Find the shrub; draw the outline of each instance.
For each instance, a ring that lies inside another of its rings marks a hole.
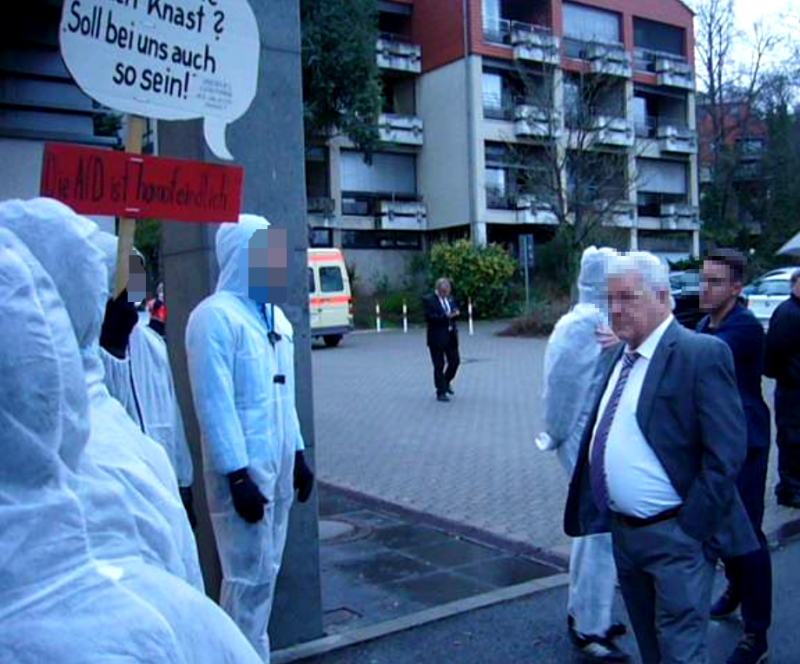
[[[570,304],[568,297],[544,302],[540,301],[535,303],[530,314],[516,318],[504,329],[497,334],[501,336],[526,337],[536,337],[549,336],[558,320],[569,310]]]
[[[429,274],[431,282],[442,276],[449,278],[453,284],[454,294],[459,301],[461,307],[465,310],[468,299],[472,300],[476,318],[489,318],[507,316],[515,309],[511,282],[517,270],[517,262],[501,246],[492,244],[481,246],[475,245],[467,240],[459,240],[452,243],[438,243],[433,245],[430,252],[430,270]]]

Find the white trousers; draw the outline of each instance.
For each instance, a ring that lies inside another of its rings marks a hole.
[[[220,605],[233,620],[254,648],[265,664],[270,664],[270,643],[268,633],[268,628],[274,599],[275,587],[280,569],[288,531],[289,516],[292,500],[273,499],[265,508],[264,520],[269,529],[269,537],[260,544],[265,547],[265,557],[269,562],[269,573],[259,581],[230,580],[223,577],[221,588]]]
[[[617,573],[613,553],[611,533],[604,533],[572,539],[570,559],[570,584],[568,604],[568,613],[574,618],[576,631],[585,636],[605,636],[612,624],[612,610],[617,582]],[[556,452],[570,479],[576,462],[577,451],[573,441],[566,441]]]

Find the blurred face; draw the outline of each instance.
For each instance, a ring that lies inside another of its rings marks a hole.
[[[145,270],[140,258],[136,255],[130,255],[129,260],[128,300],[128,302],[137,304],[146,298],[147,290],[147,282]]]
[[[287,235],[285,229],[272,228],[257,230],[251,238],[248,247],[248,275],[249,297],[257,302],[279,304],[285,303],[288,299],[287,282]]]
[[[742,291],[742,283],[734,281],[731,267],[717,261],[705,260],[701,274],[700,307],[704,312],[709,313],[722,310],[734,303]]]
[[[613,330],[619,338],[635,349],[653,332],[669,313],[668,292],[655,293],[644,285],[641,275],[635,272],[630,272],[625,274],[610,277],[608,281],[608,300]]]
[[[443,298],[449,297],[451,290],[451,285],[447,282],[443,282],[438,285],[437,290],[438,295]]]

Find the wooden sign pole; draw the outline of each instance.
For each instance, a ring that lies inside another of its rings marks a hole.
[[[136,223],[135,219],[122,216],[119,220],[118,236],[117,264],[113,296],[115,300],[127,287],[129,276],[129,257],[133,248]],[[125,151],[130,154],[141,154],[145,127],[145,119],[140,116],[130,115],[125,145]]]

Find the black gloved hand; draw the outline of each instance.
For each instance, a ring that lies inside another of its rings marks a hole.
[[[250,478],[246,467],[228,474],[229,482],[234,506],[238,514],[249,523],[256,523],[262,519],[264,514],[264,505],[269,502],[260,491],[258,487]]]
[[[294,474],[294,488],[298,493],[298,501],[303,504],[309,499],[314,485],[314,474],[307,465],[303,451],[296,451],[295,457]]]
[[[197,519],[193,504],[193,497],[192,486],[186,487],[179,487],[179,491],[181,499],[187,515],[187,517],[193,530],[197,528]]]
[[[104,349],[119,359],[125,359],[130,334],[138,321],[138,315],[135,305],[128,301],[128,293],[126,288],[116,299],[107,301],[106,312],[101,331],[100,344]]]

